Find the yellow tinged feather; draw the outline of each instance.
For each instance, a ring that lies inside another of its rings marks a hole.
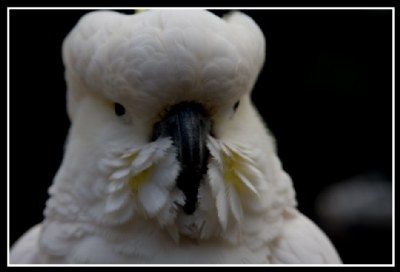
[[[231,184],[237,193],[241,193],[246,187],[243,183],[242,181],[235,172],[234,169],[237,169],[241,163],[242,159],[240,155],[234,152],[231,152],[230,156],[226,155],[225,153],[223,154],[224,166],[223,175],[224,179],[227,183]]]
[[[152,167],[149,167],[131,178],[129,182],[129,185],[134,193],[137,194],[139,190],[139,189],[145,182],[149,180],[149,177],[151,173]]]

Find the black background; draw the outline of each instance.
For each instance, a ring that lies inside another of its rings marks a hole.
[[[253,92],[254,102],[277,139],[278,151],[284,168],[293,178],[300,210],[318,223],[315,212],[315,200],[319,192],[328,185],[367,171],[377,171],[392,181],[392,10],[244,10],[256,21],[266,36],[267,46],[266,63]],[[66,114],[65,103],[66,90],[61,59],[61,45],[64,38],[81,16],[90,10],[10,10],[10,240],[11,244],[24,232],[43,219],[42,212],[48,195],[47,190],[61,162],[65,138],[70,124]],[[391,263],[391,231],[376,233],[367,230],[363,239],[345,242],[338,240],[334,233],[328,233],[345,263]],[[381,236],[372,243],[368,239],[377,234]],[[226,11],[218,10],[213,12],[221,16]],[[125,10],[124,14],[134,12]]]

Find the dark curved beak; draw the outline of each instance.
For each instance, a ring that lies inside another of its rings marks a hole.
[[[177,181],[178,188],[183,191],[186,199],[183,209],[186,214],[192,214],[196,209],[196,207],[200,182],[207,171],[207,165],[209,154],[207,147],[207,137],[211,131],[211,123],[207,113],[201,105],[193,102],[183,102],[172,107],[162,120],[158,122],[154,125],[152,139],[153,141],[160,137],[170,137],[175,145],[177,154],[177,158],[181,165],[181,169]]]

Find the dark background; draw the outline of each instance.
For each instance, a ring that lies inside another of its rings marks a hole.
[[[321,191],[330,185],[363,173],[373,171],[385,179],[388,183],[392,182],[392,10],[244,10],[256,21],[266,36],[267,46],[266,63],[253,92],[254,102],[277,139],[279,155],[285,169],[293,179],[300,210],[319,224],[319,219],[315,210],[315,201]],[[61,162],[65,138],[70,124],[66,114],[65,103],[66,90],[61,59],[61,45],[64,38],[81,16],[90,10],[10,10],[10,234],[11,244],[29,228],[43,219],[42,213],[48,196],[47,190]],[[352,229],[351,236],[330,232],[322,226],[337,248],[345,263],[392,263],[391,225],[383,228],[365,227],[361,231]],[[216,15],[223,15],[225,11],[215,10]]]

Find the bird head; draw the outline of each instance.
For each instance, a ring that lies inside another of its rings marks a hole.
[[[294,202],[290,179],[282,170],[276,154],[273,140],[251,102],[251,91],[262,68],[265,56],[265,41],[261,30],[251,18],[241,12],[233,12],[221,18],[207,11],[199,10],[152,10],[133,15],[126,15],[110,11],[96,11],[83,16],[63,43],[63,61],[66,68],[67,96],[67,108],[71,124],[64,160],[50,191],[54,200],[65,190],[70,193],[86,218],[108,226],[131,224],[141,221],[153,222],[177,240],[181,236],[202,239],[218,236],[230,241],[237,240],[245,227],[247,219],[277,215],[276,210],[289,200]],[[58,214],[55,208],[48,204],[47,215]]]

